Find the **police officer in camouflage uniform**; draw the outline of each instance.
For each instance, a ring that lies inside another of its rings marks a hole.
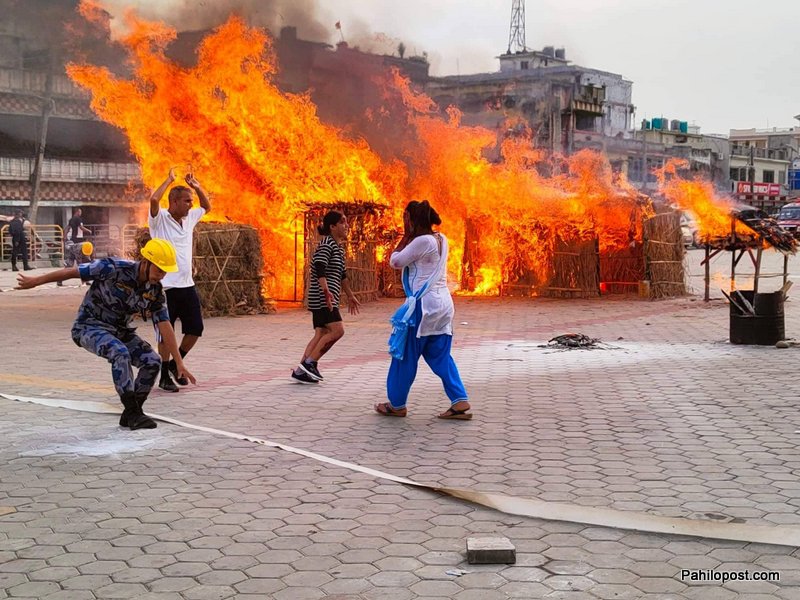
[[[157,424],[141,410],[160,371],[161,359],[149,344],[137,336],[131,322],[133,315],[150,316],[173,355],[180,358],[175,336],[165,304],[165,296],[160,282],[167,272],[174,272],[178,270],[174,246],[166,240],[152,238],[142,249],[143,260],[135,261],[107,258],[63,269],[36,277],[18,275],[18,289],[30,289],[42,284],[62,281],[78,277],[92,284],[81,305],[71,333],[74,342],[89,351],[108,360],[112,366],[112,377],[124,408],[119,425],[132,429],[155,428]],[[176,357],[177,369],[194,384],[195,378]],[[133,379],[132,366],[138,367],[138,375]]]

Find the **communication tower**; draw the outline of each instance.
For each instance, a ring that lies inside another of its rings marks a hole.
[[[527,51],[526,43],[525,20],[525,0],[512,0],[512,8],[508,49],[507,53],[509,54]]]

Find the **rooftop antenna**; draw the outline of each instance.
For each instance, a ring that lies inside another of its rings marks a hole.
[[[525,22],[525,0],[512,0],[512,8],[509,37],[508,54],[527,51],[526,43]]]

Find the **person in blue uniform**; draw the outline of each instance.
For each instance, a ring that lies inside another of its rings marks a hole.
[[[80,306],[71,333],[74,343],[111,362],[114,385],[124,408],[119,425],[132,429],[155,428],[157,424],[141,410],[160,372],[161,359],[158,353],[146,342],[137,336],[131,322],[134,315],[151,318],[173,355],[179,357],[176,339],[166,307],[164,292],[160,282],[167,272],[177,272],[176,252],[171,243],[161,239],[152,239],[141,249],[142,261],[132,261],[113,258],[106,258],[58,270],[36,277],[19,274],[17,289],[31,289],[40,285],[79,277],[83,281],[92,283]],[[177,370],[195,384],[195,378],[176,357]],[[134,379],[132,367],[138,367],[138,373]]]

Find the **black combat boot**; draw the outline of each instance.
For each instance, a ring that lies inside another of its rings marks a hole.
[[[149,392],[141,393],[135,393],[135,397],[138,404],[141,415],[140,419],[136,427],[131,427],[131,429],[153,429],[157,427],[157,424],[155,420],[143,413],[143,406],[148,396]]]
[[[124,409],[120,419],[120,426],[128,427],[132,430],[146,428],[151,429],[157,427],[157,424],[149,417],[144,414],[141,408],[140,396],[132,392],[122,394],[121,399]]]

